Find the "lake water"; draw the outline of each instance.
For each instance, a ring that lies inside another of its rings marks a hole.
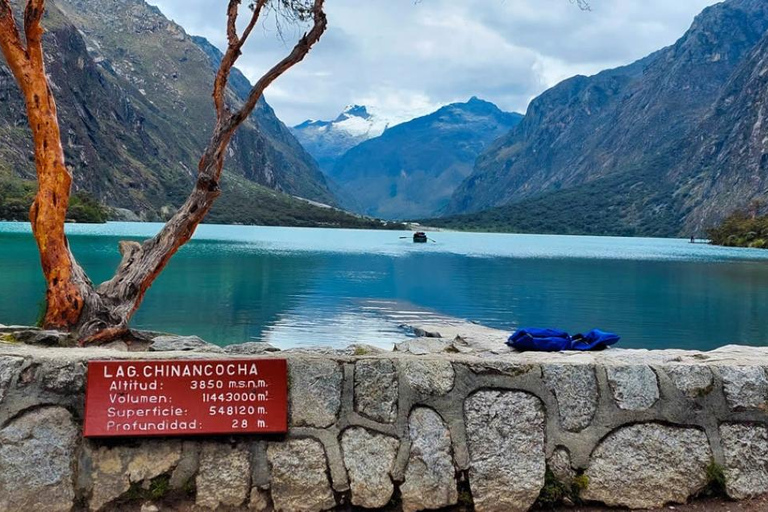
[[[357,342],[388,346],[404,337],[400,324],[438,320],[445,316],[463,318],[512,332],[517,326],[549,326],[577,332],[597,327],[621,334],[623,347],[709,349],[731,343],[768,346],[768,251],[714,247],[685,240],[432,232],[433,244],[413,244],[404,232],[202,225],[191,242],[177,254],[149,292],[132,325],[140,328],[198,335],[219,345],[263,339],[282,347],[309,345],[342,346]],[[0,223],[0,323],[34,323],[44,291],[35,244],[27,223]],[[109,279],[119,261],[118,240],[151,237],[161,226],[155,223],[111,223],[104,225],[67,225],[73,252],[95,282]]]

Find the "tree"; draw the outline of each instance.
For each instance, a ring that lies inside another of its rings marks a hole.
[[[9,0],[0,0],[0,48],[23,94],[33,138],[38,188],[30,213],[33,234],[37,243],[46,284],[46,308],[43,327],[71,331],[81,344],[109,341],[128,333],[128,322],[141,303],[146,292],[177,250],[189,240],[220,194],[219,182],[228,145],[235,131],[250,115],[267,87],[290,68],[302,61],[327,28],[324,0],[256,0],[250,3],[250,17],[242,32],[238,33],[237,22],[242,0],[229,0],[227,8],[227,47],[215,77],[212,96],[217,119],[211,137],[199,162],[197,179],[187,199],[156,236],[143,242],[120,242],[121,261],[113,278],[97,286],[92,283],[71,253],[64,230],[65,219],[69,202],[72,176],[65,163],[54,97],[46,76],[42,38],[44,30],[41,24],[46,0],[27,0],[22,19],[23,39]],[[225,95],[230,73],[258,21],[269,9],[295,20],[311,22],[311,28],[299,40],[288,55],[266,72],[253,86],[244,104],[233,110],[226,104]]]

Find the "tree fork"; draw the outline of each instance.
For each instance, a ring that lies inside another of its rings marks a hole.
[[[27,46],[22,45],[9,0],[0,0],[0,46],[25,97],[30,125],[33,134],[38,181],[38,192],[30,212],[30,218],[47,284],[45,326],[72,331],[81,344],[109,341],[127,334],[129,320],[140,305],[148,289],[179,248],[189,241],[221,192],[219,186],[227,147],[235,131],[251,114],[266,88],[276,79],[304,58],[325,31],[327,25],[323,0],[274,0],[276,5],[294,9],[300,19],[311,18],[313,26],[297,43],[289,54],[269,70],[255,83],[243,105],[232,114],[225,103],[225,93],[230,73],[240,55],[241,51],[269,0],[258,0],[253,3],[251,17],[242,34],[237,34],[236,23],[241,0],[229,0],[227,12],[227,32],[228,46],[217,71],[212,94],[216,113],[216,124],[210,141],[199,162],[198,177],[188,198],[154,238],[142,242],[120,242],[122,260],[113,278],[101,284],[95,289],[71,253],[64,231],[72,177],[65,165],[55,103],[45,74],[40,21],[44,12],[45,0],[27,0],[24,16],[24,26]]]

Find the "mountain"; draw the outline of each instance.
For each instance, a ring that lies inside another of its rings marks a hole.
[[[58,107],[66,158],[74,176],[74,190],[89,192],[108,205],[124,209],[126,215],[147,219],[164,218],[186,198],[196,174],[197,163],[209,139],[214,120],[211,92],[215,69],[222,54],[206,40],[188,36],[181,27],[165,18],[162,13],[142,0],[57,0],[47,3],[44,44],[47,54],[47,66]],[[249,120],[239,129],[230,146],[222,182],[224,191],[211,216],[227,222],[252,222],[254,201],[277,197],[267,189],[331,204],[336,201],[317,165],[263,100]],[[8,68],[0,60],[0,182],[34,180],[30,135],[23,101]],[[242,74],[234,71],[228,93],[230,103],[241,103],[250,85]],[[311,209],[307,202],[295,203]],[[22,12],[16,0],[16,13]],[[276,204],[284,205],[283,197]]]
[[[351,148],[364,141],[381,135],[392,122],[369,112],[365,106],[355,105],[349,105],[333,121],[325,121],[307,120],[300,124],[293,127],[292,132],[310,154],[314,156],[323,171],[329,172],[338,158]]]
[[[365,214],[388,219],[416,218],[436,214],[444,207],[454,190],[470,173],[476,158],[492,141],[505,134],[521,120],[521,114],[503,112],[493,104],[474,97],[467,102],[448,105],[429,115],[389,128],[380,136],[363,142],[346,152],[335,164],[328,176],[341,187],[340,198],[350,197],[353,202],[349,206]]]
[[[680,41],[630,65],[588,77],[578,76],[565,81],[533,100],[522,123],[479,156],[473,173],[456,189],[446,213],[473,212],[502,205],[509,206],[478,215],[451,219],[455,226],[464,221],[478,228],[489,222],[513,230],[528,230],[533,222],[546,231],[670,235],[700,230],[757,196],[765,196],[765,173],[762,167],[762,142],[748,136],[751,129],[762,126],[762,110],[766,105],[759,85],[760,73],[753,66],[759,65],[768,21],[768,3],[761,0],[730,0],[704,9]]]

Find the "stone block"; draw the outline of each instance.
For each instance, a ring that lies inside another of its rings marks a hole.
[[[557,400],[560,423],[564,429],[574,432],[578,432],[589,426],[597,409],[598,393],[598,388],[593,366],[589,365],[558,364],[556,365],[546,365],[542,367],[543,378],[550,390],[552,390]]]
[[[723,366],[718,368],[722,378],[724,391],[729,407],[733,410],[768,409],[768,379],[762,366]]]
[[[68,411],[59,407],[43,407],[23,414],[13,420],[0,431],[0,510],[7,511],[62,512],[71,510],[75,500],[73,463],[79,431]]]
[[[271,443],[266,450],[272,476],[271,493],[276,512],[319,512],[334,508],[336,503],[329,479],[326,456],[322,443],[313,439],[297,439],[279,443]]]
[[[423,395],[443,395],[449,392],[453,388],[455,375],[453,367],[450,361],[443,359],[409,359],[401,361],[401,371],[406,383],[417,393]]]
[[[248,498],[251,486],[251,476],[250,447],[244,444],[233,445],[222,442],[208,442],[203,444],[200,452],[198,473],[196,479],[196,506],[211,510],[218,510],[224,507],[240,507]]]
[[[358,360],[355,364],[354,379],[354,397],[355,411],[373,420],[384,423],[393,423],[397,417],[399,392],[397,375],[395,366],[392,361],[383,359]]]
[[[545,415],[543,405],[537,397],[524,392],[487,390],[477,392],[466,399],[464,406],[470,460],[469,481],[476,512],[525,512],[532,506],[543,487],[546,467],[544,446],[545,438]]]
[[[409,512],[446,507],[456,504],[458,499],[457,485],[452,455],[452,448],[450,432],[441,417],[431,409],[422,407],[412,410],[409,421],[410,452],[403,482],[400,487],[403,512]]]
[[[746,499],[755,497],[768,493],[768,429],[763,425],[743,424],[733,423],[721,425],[719,430],[725,459],[726,492],[732,499]]]
[[[290,399],[290,425],[323,428],[331,426],[336,422],[341,402],[341,390],[343,377],[340,365],[331,359],[289,359]]]
[[[705,432],[693,428],[677,427],[653,423],[647,423],[622,427],[608,435],[593,452],[586,474],[588,478],[588,486],[580,496],[587,500],[599,501],[614,507],[626,507],[636,509],[658,509],[668,503],[684,503],[707,485],[707,468],[713,458]]]
[[[606,367],[607,378],[617,405],[622,409],[636,411],[646,410],[652,407],[659,399],[659,391],[657,377],[653,370],[648,365],[632,365],[620,366],[610,365]]]
[[[390,500],[395,489],[391,479],[391,474],[400,443],[397,439],[386,435],[370,432],[363,428],[353,427],[344,432],[341,439],[344,463],[349,477],[351,493],[351,501],[353,505],[366,508],[380,508],[385,506]]]

